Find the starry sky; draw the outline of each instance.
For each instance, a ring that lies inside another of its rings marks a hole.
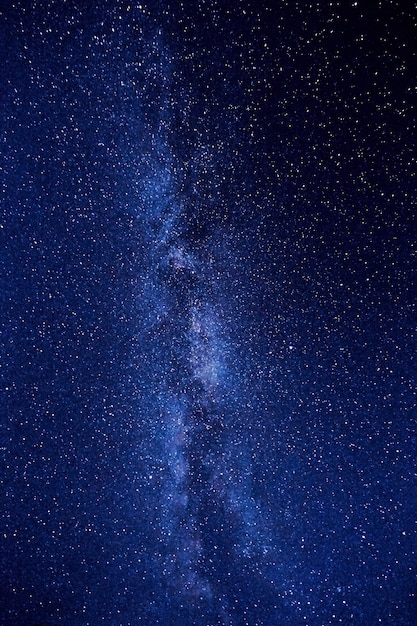
[[[305,2],[301,0],[18,0],[0,3],[1,118],[0,205],[0,625],[10,626],[136,626],[331,626],[414,626],[417,614],[416,555],[416,218],[415,100],[416,94],[416,10],[399,0]]]

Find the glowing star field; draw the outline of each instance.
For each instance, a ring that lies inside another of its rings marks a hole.
[[[336,626],[416,626],[416,557],[416,278],[417,258],[415,124],[416,12],[402,1],[346,2],[234,1],[23,0],[1,3],[0,284],[0,624],[6,626]]]

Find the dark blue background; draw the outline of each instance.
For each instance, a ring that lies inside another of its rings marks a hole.
[[[416,342],[415,107],[416,15],[401,2],[325,2],[155,2],[49,0],[1,4],[1,220],[0,224],[1,434],[1,624],[261,626],[346,624],[413,626],[417,616],[415,548]]]

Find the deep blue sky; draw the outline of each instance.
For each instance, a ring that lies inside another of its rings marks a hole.
[[[265,2],[155,2],[49,0],[3,3],[0,8],[1,74],[0,358],[1,558],[0,624],[11,625],[312,626],[413,626],[416,618],[416,382],[415,67],[416,13],[403,2]]]

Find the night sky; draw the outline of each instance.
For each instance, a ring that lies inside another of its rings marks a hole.
[[[193,626],[415,626],[417,622],[416,359],[416,149],[415,132],[417,11],[401,0],[310,2],[291,0],[3,0],[0,4],[0,199],[0,624],[7,626]]]

